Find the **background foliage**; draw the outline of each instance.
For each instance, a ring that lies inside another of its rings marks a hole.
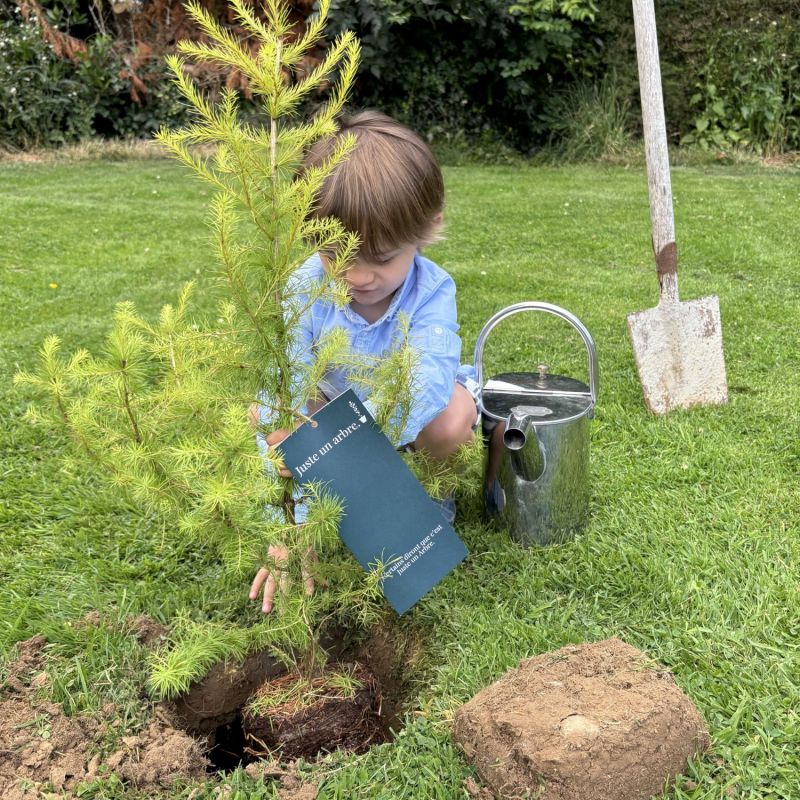
[[[353,101],[357,106],[376,106],[403,119],[438,144],[468,145],[483,157],[499,161],[506,145],[526,153],[551,145],[560,157],[582,158],[612,155],[639,133],[638,84],[630,0],[335,0],[331,14],[335,30],[352,29],[363,43],[364,57]],[[138,3],[80,0],[16,0],[30,13],[27,23],[13,4],[0,10],[0,146],[19,148],[53,145],[90,136],[146,136],[161,124],[183,124],[186,113],[168,79],[163,59],[178,38],[190,35],[178,0],[144,0]],[[660,0],[656,6],[670,140],[723,152],[739,145],[767,155],[800,148],[800,0]],[[55,31],[83,45],[82,52],[71,54],[36,35],[40,16]],[[222,23],[236,32],[223,0],[202,2]],[[290,5],[299,27],[316,6],[311,0],[297,0]],[[199,81],[222,86],[221,76],[197,75]],[[248,86],[234,79],[233,84],[247,100]]]
[[[800,31],[796,22],[800,17],[799,0],[733,0],[661,0],[656,7],[667,122],[673,143],[694,143],[723,150],[740,141],[759,152],[773,153],[800,149]],[[638,106],[634,34],[629,0],[606,0],[595,20],[594,33],[602,43],[592,73],[613,72],[619,83],[619,93]]]

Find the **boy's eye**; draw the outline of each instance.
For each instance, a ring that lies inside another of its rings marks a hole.
[[[375,264],[385,264],[390,262],[395,257],[396,253],[391,253],[389,254],[380,254],[375,257]]]

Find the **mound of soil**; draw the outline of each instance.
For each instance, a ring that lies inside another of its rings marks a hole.
[[[38,691],[49,683],[49,676],[41,670],[41,652],[46,642],[44,637],[38,636],[17,645],[18,656],[8,667],[7,676],[0,688],[0,783],[3,800],[27,800],[38,797],[43,789],[70,792],[78,783],[100,777],[102,764],[129,783],[146,792],[168,787],[177,776],[188,779],[205,777],[207,764],[201,745],[191,737],[160,720],[152,720],[147,728],[136,736],[122,737],[119,751],[107,754],[103,750],[117,722],[115,706],[107,704],[100,715],[85,714],[69,717],[65,715],[61,706],[40,697]]]
[[[320,754],[340,749],[358,753],[365,752],[371,745],[386,741],[381,720],[381,688],[376,678],[361,664],[355,664],[351,674],[357,687],[352,695],[335,690],[328,683],[328,678],[324,675],[312,682],[311,688],[314,693],[314,702],[305,706],[291,699],[271,707],[268,712],[257,714],[248,708],[243,714],[243,731],[249,753],[256,757],[269,757],[278,752],[283,759],[313,758]],[[288,674],[263,685],[259,690],[259,695],[274,696],[284,693],[300,680],[298,674]]]
[[[539,800],[647,800],[662,791],[665,783],[685,771],[688,760],[710,748],[710,737],[701,716],[689,698],[678,687],[668,670],[656,666],[646,654],[615,638],[598,643],[568,647],[528,659],[462,706],[456,713],[454,735],[478,773],[496,795],[503,798],[535,797]]]

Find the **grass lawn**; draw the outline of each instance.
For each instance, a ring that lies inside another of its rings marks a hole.
[[[749,168],[682,168],[673,173],[682,298],[717,293],[721,298],[730,404],[653,418],[644,409],[625,321],[626,313],[656,305],[657,284],[650,245],[646,179],[641,169],[459,167],[446,170],[448,238],[427,253],[455,276],[466,361],[482,324],[498,308],[527,298],[563,305],[583,320],[597,341],[601,371],[600,399],[592,435],[592,522],[584,534],[562,546],[524,552],[483,522],[477,504],[463,504],[456,526],[472,551],[469,560],[404,618],[426,641],[407,725],[396,741],[360,757],[334,756],[313,768],[321,784],[320,798],[446,799],[467,797],[462,782],[471,772],[450,741],[447,724],[455,708],[522,658],[565,645],[617,635],[668,666],[710,725],[715,751],[666,795],[673,798],[795,798],[800,797],[800,350],[796,344],[800,321],[800,173]],[[71,624],[95,608],[117,620],[141,612],[168,624],[183,609],[199,620],[256,620],[259,610],[246,602],[246,582],[221,575],[214,553],[193,549],[175,552],[162,546],[162,530],[104,489],[95,476],[60,459],[66,443],[60,434],[34,428],[21,418],[29,396],[10,385],[15,369],[33,367],[41,340],[49,333],[61,334],[67,349],[99,347],[116,302],[131,299],[151,318],[191,278],[210,304],[214,271],[204,219],[209,192],[182,169],[166,161],[0,166],[0,304],[0,407],[3,421],[0,454],[0,659],[9,657],[16,641],[44,632],[53,695],[71,711],[98,709],[108,698],[117,703],[126,731],[136,730],[150,711],[141,698],[146,654],[119,628],[80,628]],[[586,375],[582,344],[557,319],[522,314],[492,333],[486,366],[531,369],[544,359],[559,373]],[[274,786],[255,784],[240,770],[226,778],[230,800],[276,796]],[[112,781],[100,781],[79,796],[90,798],[135,797]],[[163,796],[187,797],[188,785]],[[214,797],[212,782],[195,797]]]

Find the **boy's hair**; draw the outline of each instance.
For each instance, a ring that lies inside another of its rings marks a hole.
[[[435,240],[437,228],[433,219],[442,211],[444,202],[444,185],[441,171],[429,148],[421,138],[399,122],[377,111],[367,110],[341,120],[339,131],[315,143],[306,154],[304,168],[310,168],[325,163],[343,136],[350,134],[356,137],[356,145],[347,158],[339,164],[325,182],[316,199],[313,217],[336,217],[347,230],[357,233],[360,239],[359,257],[371,260],[399,246],[412,242],[430,243]]]

